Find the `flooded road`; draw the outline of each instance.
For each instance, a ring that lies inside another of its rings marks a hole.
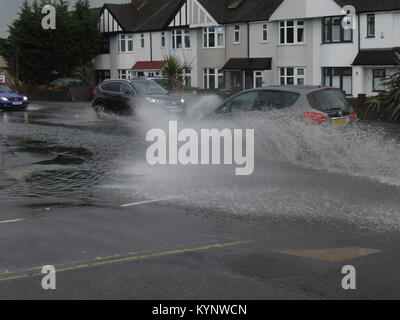
[[[346,293],[340,289],[340,265],[345,265],[346,259],[333,259],[334,265],[328,267],[324,259],[308,260],[304,254],[286,254],[291,250],[312,249],[359,248],[371,251],[371,255],[356,254],[352,259],[361,257],[362,275],[371,281],[349,298],[370,297],[400,297],[400,286],[396,287],[397,275],[384,281],[385,286],[370,275],[377,268],[391,270],[400,264],[398,252],[400,228],[400,126],[360,123],[350,128],[330,128],[311,125],[278,114],[267,118],[245,119],[233,123],[239,127],[254,128],[256,136],[255,170],[252,176],[237,177],[232,166],[149,166],[146,161],[146,132],[150,129],[164,126],[163,120],[154,115],[138,119],[95,114],[88,103],[32,103],[27,112],[0,112],[0,220],[7,222],[21,219],[22,223],[1,225],[0,297],[7,298],[11,291],[17,297],[50,297],[34,286],[34,280],[21,280],[13,292],[8,281],[1,282],[6,270],[22,270],[54,262],[69,265],[79,265],[79,261],[140,251],[170,252],[180,247],[202,248],[206,245],[231,244],[241,248],[228,250],[227,256],[217,258],[215,252],[201,258],[190,256],[179,262],[171,258],[161,266],[151,261],[137,271],[150,277],[149,270],[160,272],[159,283],[145,290],[143,280],[128,278],[144,290],[142,297],[132,284],[125,294],[117,290],[105,291],[91,283],[77,291],[73,288],[59,292],[53,297],[182,298],[220,298],[224,293],[229,298],[296,298],[345,297]],[[170,283],[161,276],[164,267],[169,276],[178,277],[180,267],[184,272],[198,268],[193,278],[184,278],[183,285],[167,290]],[[128,265],[117,266],[111,271],[83,270],[88,279],[111,273],[121,281],[128,271]],[[247,281],[238,281],[236,289],[227,295],[211,283],[217,280],[225,285],[239,274]],[[206,282],[205,287],[185,296],[177,292],[188,290],[199,278]],[[188,122],[181,125],[199,128],[198,122]],[[76,281],[76,274],[70,273],[67,281]],[[159,286],[165,290],[157,296]],[[166,267],[173,264],[173,272]],[[256,292],[249,288],[258,287]]]

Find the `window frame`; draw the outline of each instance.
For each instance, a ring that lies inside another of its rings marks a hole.
[[[166,46],[166,36],[165,32],[161,32],[160,38],[160,42],[161,48],[165,48]]]
[[[205,27],[203,29],[203,49],[225,48],[225,27]],[[214,33],[214,46],[210,46],[210,35]],[[221,46],[217,44],[219,39],[218,35],[221,35],[222,33],[222,39],[223,43]],[[222,31],[218,31],[216,30],[220,28],[222,29]],[[214,31],[210,33],[210,29],[214,29]]]
[[[298,20],[283,20],[279,21],[279,27],[278,38],[279,45],[301,45],[306,44],[305,25],[306,27],[305,20],[301,20],[297,19]],[[293,31],[293,42],[288,42],[288,33],[289,29]],[[299,41],[299,30],[303,30],[303,41]],[[284,39],[282,39],[282,30],[284,35]]]
[[[234,28],[234,40],[233,42],[235,45],[240,44],[240,25],[235,25]]]
[[[374,14],[367,14],[367,33],[366,37],[369,38],[375,38],[376,36],[376,15]],[[371,29],[370,30],[371,25],[373,28],[373,33],[370,33]],[[371,20],[370,22],[370,18],[373,18],[372,22]]]
[[[385,80],[380,84],[382,85],[386,81],[387,77],[387,71],[388,70],[380,68],[382,69],[373,69],[372,72],[373,73],[372,80],[372,86],[373,92],[379,93],[385,91],[384,89],[382,90],[380,90],[376,89],[375,82],[376,79],[381,79],[383,78]],[[384,77],[377,77],[375,75],[376,70],[377,71],[383,71],[384,73]]]
[[[322,69],[323,75],[322,73],[323,81],[323,85],[327,87],[334,87],[333,84],[333,79],[335,76],[340,77],[340,84],[339,88],[344,92],[346,96],[352,96],[354,88],[353,87],[353,69],[350,67],[323,67]],[[345,92],[344,90],[343,83],[343,79],[348,75],[344,75],[345,71],[351,71],[351,92],[349,93]],[[326,82],[326,77],[330,77],[330,81],[329,86]],[[340,71],[339,72],[338,76],[334,74],[334,70]],[[330,70],[330,74],[326,74],[326,71]]]
[[[225,78],[224,74],[221,70],[221,68],[204,68],[203,71],[203,85],[205,90],[215,90],[223,88],[219,86],[220,80],[222,77],[225,83]],[[214,78],[214,88],[210,88],[210,77],[213,76]],[[210,72],[212,69],[213,73]]]
[[[263,23],[261,27],[262,31],[262,35],[261,36],[262,40],[260,40],[264,43],[269,41],[268,32],[268,25],[267,23]]]
[[[191,34],[189,29],[175,29],[171,30],[171,49],[174,50],[180,50],[191,49]],[[181,39],[181,47],[177,47],[178,41],[177,43],[178,37],[182,38]],[[186,41],[188,37],[189,41],[189,45],[188,47]]]
[[[322,24],[322,44],[328,44],[349,43],[353,43],[354,41],[354,34],[352,29],[345,30],[342,26],[342,21],[345,16],[333,16],[331,17],[324,17],[323,16],[321,26]],[[333,27],[337,24],[333,24],[333,20],[339,18],[340,20],[339,24],[340,32],[340,37],[339,41],[333,41]],[[351,35],[351,39],[349,40],[345,40],[345,32],[349,30]]]
[[[279,67],[278,73],[279,75],[279,84],[281,85],[292,86],[301,85],[305,85],[306,73],[306,67]],[[288,75],[288,71],[289,69],[293,69],[293,75]],[[288,84],[288,80],[289,78],[293,78],[293,84]],[[299,79],[303,79],[303,83],[301,84],[297,83]],[[303,70],[303,74],[299,74],[299,70]],[[284,72],[283,76],[282,74],[282,69]],[[282,84],[282,80],[283,78],[284,82]]]
[[[134,34],[129,34],[123,33],[125,34],[119,34],[118,40],[119,46],[119,53],[131,53],[135,51],[134,48]],[[129,50],[130,45],[132,48],[132,50]],[[124,50],[121,49],[124,47]]]
[[[143,48],[141,49],[145,48],[145,35],[143,32],[140,37],[141,48]]]

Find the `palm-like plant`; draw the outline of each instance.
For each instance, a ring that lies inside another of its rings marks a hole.
[[[165,62],[166,61],[161,70],[162,74],[166,79],[167,85],[170,90],[174,89],[181,88],[183,83],[182,77],[182,73],[183,65],[181,60],[178,56],[171,54],[165,58]]]
[[[396,66],[393,73],[390,77],[384,84],[386,90],[382,92],[377,96],[369,100],[369,111],[379,113],[385,113],[390,115],[390,120],[395,121],[400,120],[400,54],[396,53],[395,62],[396,60]]]

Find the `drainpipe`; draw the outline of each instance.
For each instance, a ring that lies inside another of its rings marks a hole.
[[[150,60],[152,63],[153,59],[153,53],[152,38],[152,32],[150,32]]]
[[[247,45],[248,48],[247,57],[250,58],[250,24],[251,23],[247,22],[247,35],[248,33],[247,37],[248,35],[247,42],[248,42]]]

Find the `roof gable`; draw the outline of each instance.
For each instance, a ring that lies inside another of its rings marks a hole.
[[[271,20],[301,19],[308,18],[313,18],[317,17],[330,16],[341,15],[345,13],[342,10],[342,6],[333,0],[284,0],[277,9],[271,16]]]
[[[210,13],[206,10],[198,0],[186,0],[179,9],[175,16],[170,23],[168,27],[184,27],[182,26],[199,27],[214,26],[218,25],[217,21],[212,17]]]

